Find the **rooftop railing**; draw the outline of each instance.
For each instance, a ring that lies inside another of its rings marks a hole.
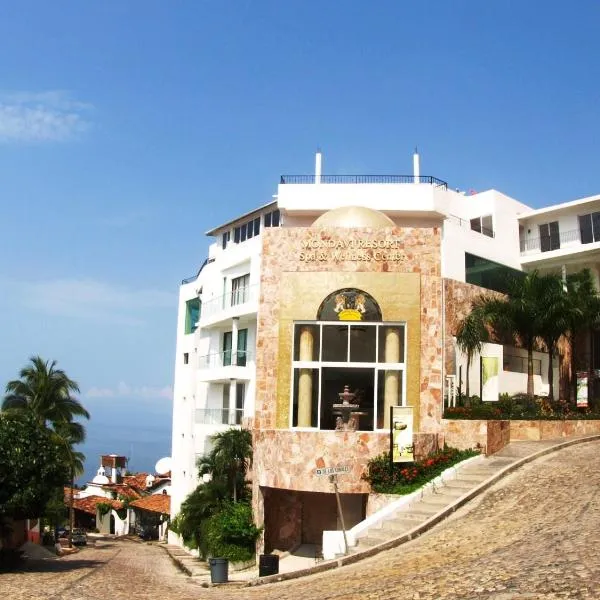
[[[215,258],[206,258],[204,262],[202,264],[196,275],[186,278],[182,280],[182,285],[184,285],[192,282],[196,280],[206,265],[210,263],[214,262]]]
[[[315,184],[317,181],[322,184],[411,184],[416,183],[434,185],[432,186],[447,189],[447,182],[432,176],[394,175],[322,175],[318,177],[314,175],[282,175],[280,179],[280,184]]]

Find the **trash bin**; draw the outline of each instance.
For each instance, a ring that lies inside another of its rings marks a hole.
[[[272,554],[263,554],[259,556],[259,577],[271,575],[275,575],[279,573],[279,556]]]
[[[228,559],[222,558],[210,558],[209,561],[211,577],[211,583],[228,583]]]

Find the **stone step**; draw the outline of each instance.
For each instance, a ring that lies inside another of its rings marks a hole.
[[[456,481],[469,482],[480,482],[488,478],[497,472],[496,470],[488,470],[484,471],[472,471],[461,473],[459,477]]]
[[[358,544],[357,545],[362,549],[370,547],[376,546],[389,540],[393,536],[389,536],[383,537],[379,537],[369,536],[361,538],[357,540]]]
[[[419,526],[424,520],[423,518],[418,519],[404,518],[395,518],[383,522],[383,530],[393,531],[395,536],[404,531],[408,531],[414,528]]]
[[[454,496],[447,494],[437,493],[439,494],[435,494],[424,496],[420,501],[420,503],[439,507],[443,507],[451,503],[460,496]]]
[[[456,490],[460,490],[464,493],[474,487],[472,482],[459,479],[447,480],[449,481],[444,482],[444,487],[448,489]]]
[[[427,519],[426,515],[420,514],[416,514],[412,512],[409,508],[408,510],[398,512],[393,515],[389,517],[389,520],[403,519],[417,522],[421,522]],[[382,522],[387,522],[387,519]]]

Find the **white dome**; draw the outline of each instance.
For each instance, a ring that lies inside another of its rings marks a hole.
[[[98,474],[93,478],[92,483],[97,484],[104,485],[110,483],[109,478],[104,475]]]

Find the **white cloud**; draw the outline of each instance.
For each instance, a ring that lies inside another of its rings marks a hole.
[[[76,137],[89,128],[90,124],[85,114],[92,107],[88,104],[82,103],[72,99],[68,93],[63,91],[47,91],[38,93],[24,92],[8,92],[0,93],[0,142],[33,142],[64,141]]]
[[[90,398],[122,398],[159,399],[172,399],[172,388],[169,386],[160,387],[150,386],[132,386],[122,381],[114,388],[109,388],[91,387],[83,396]]]
[[[95,321],[100,321],[134,325],[139,325],[145,323],[143,311],[169,308],[175,310],[177,303],[177,298],[173,293],[152,289],[129,288],[91,279],[58,279],[60,280],[43,281],[17,284],[23,303],[36,311],[52,315],[91,319]]]

